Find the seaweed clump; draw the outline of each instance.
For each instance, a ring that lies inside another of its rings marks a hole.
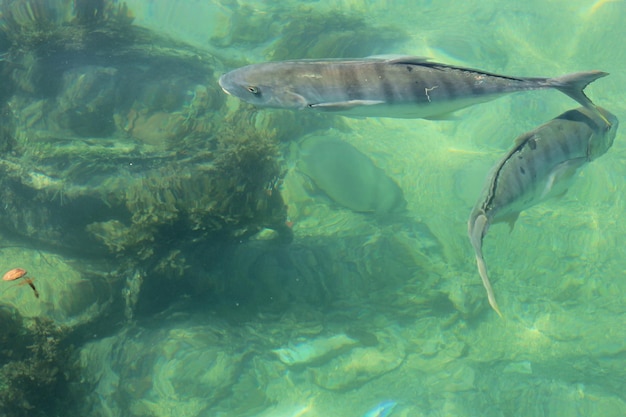
[[[406,32],[397,28],[372,23],[372,19],[364,19],[362,14],[354,12],[348,13],[333,11],[320,12],[320,8],[303,5],[286,7],[279,2],[265,5],[262,13],[248,5],[241,5],[234,3],[226,7],[229,11],[228,31],[211,39],[212,44],[221,48],[244,44],[247,49],[258,47],[265,48],[264,53],[271,60],[310,58],[328,58],[361,57],[388,51],[390,46],[398,42],[407,41],[409,37]]]
[[[5,0],[0,3],[0,31],[10,47],[3,57],[7,64],[5,70],[12,81],[22,89],[31,93],[41,93],[54,94],[60,86],[61,73],[66,69],[63,62],[74,62],[76,52],[82,54],[82,59],[106,62],[106,56],[98,57],[97,51],[104,45],[122,45],[134,36],[134,32],[130,30],[133,18],[125,3],[117,4],[113,1],[97,0],[77,0],[73,2],[65,0]]]
[[[0,414],[15,417],[32,417],[53,415],[55,411],[66,416],[68,410],[72,405],[69,388],[71,381],[77,377],[78,369],[72,362],[73,348],[65,343],[67,332],[56,325],[49,319],[41,318],[35,318],[30,324],[20,330],[9,343],[3,351],[0,358],[3,362],[9,359],[0,369]]]
[[[92,46],[98,39],[90,29],[94,25],[102,25],[97,36],[114,36],[119,39],[118,30],[120,26],[128,26],[133,22],[133,17],[126,4],[103,0],[74,0],[72,7],[67,0],[5,0],[0,3],[2,10],[2,20],[0,24],[0,30],[5,33],[10,43],[24,50],[38,49],[42,50],[47,49],[52,53],[57,53],[59,48],[63,50],[71,49],[78,50],[84,50],[86,46]],[[110,26],[112,30],[102,30],[106,26]]]
[[[56,245],[101,254],[103,247],[113,256],[129,255],[134,260],[185,258],[174,255],[180,242],[227,237],[240,239],[265,227],[284,229],[286,211],[277,187],[281,173],[277,164],[276,134],[271,127],[256,131],[253,118],[227,120],[223,110],[225,95],[219,90],[214,72],[215,59],[200,51],[161,38],[131,25],[128,10],[112,1],[76,1],[72,7],[60,0],[56,8],[41,0],[17,0],[0,3],[0,30],[10,41],[9,53],[7,100],[0,112],[0,174],[0,196],[8,207],[0,221],[10,232]]]
[[[279,39],[272,44],[268,54],[271,60],[298,59],[307,58],[311,59],[326,58],[363,57],[389,50],[389,46],[407,39],[406,33],[395,28],[371,26],[361,16],[342,13],[315,13],[311,10],[303,13],[301,18],[291,20],[285,26]]]
[[[0,218],[0,227],[8,233],[82,255],[95,255],[119,264],[118,276],[127,278],[129,292],[127,306],[133,306],[144,278],[170,280],[193,272],[194,246],[219,247],[242,241],[265,228],[277,231],[277,240],[290,241],[291,229],[286,225],[287,211],[279,190],[282,175],[277,144],[281,138],[275,128],[294,125],[284,137],[308,129],[311,124],[295,124],[290,112],[261,117],[250,109],[235,112],[225,105],[226,96],[219,88],[216,73],[224,68],[215,56],[131,25],[128,11],[117,2],[96,0],[71,2],[66,0],[0,0],[0,55],[6,50],[0,69],[6,80],[0,87],[0,198],[6,207]]]
[[[145,260],[157,255],[161,258],[171,258],[173,253],[165,255],[160,249],[170,249],[189,241],[204,241],[216,239],[239,240],[258,232],[263,227],[275,229],[286,239],[290,239],[291,231],[285,226],[286,208],[277,189],[280,181],[281,173],[277,159],[278,149],[274,136],[271,132],[261,133],[241,122],[236,125],[225,121],[211,140],[215,150],[198,151],[191,156],[125,179],[121,188],[119,179],[112,179],[103,185],[102,196],[110,207],[118,207],[123,215],[119,218],[89,224],[86,230],[106,245],[110,252],[116,254],[131,254]],[[180,274],[183,269],[176,267]]]

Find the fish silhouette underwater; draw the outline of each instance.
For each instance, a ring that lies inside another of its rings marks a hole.
[[[613,143],[618,125],[618,120],[615,115],[600,107],[595,111],[582,107],[564,113],[537,128],[518,137],[513,147],[493,168],[487,179],[481,196],[471,213],[468,222],[468,234],[474,250],[479,273],[487,293],[489,304],[502,317],[487,272],[482,250],[483,240],[491,224],[508,221],[512,228],[521,211],[553,197],[563,195],[571,184],[577,173],[583,166],[606,153]]]
[[[224,92],[256,106],[324,112],[331,112],[347,116],[365,117],[419,118],[434,119],[449,118],[450,113],[469,106],[489,101],[514,92],[545,89],[557,89],[589,109],[595,110],[593,103],[585,96],[583,89],[590,83],[609,74],[599,71],[580,72],[552,78],[507,76],[474,69],[434,62],[424,57],[406,56],[391,56],[351,59],[294,60],[253,64],[230,71],[220,77],[219,84]]]
[[[407,207],[403,192],[394,180],[390,177],[367,156],[348,143],[338,138],[331,131],[324,134],[315,133],[306,136],[298,142],[298,159],[296,165],[297,169],[311,180],[319,190],[323,191],[329,198],[339,205],[356,212],[371,213],[382,215],[393,213],[400,213]]]

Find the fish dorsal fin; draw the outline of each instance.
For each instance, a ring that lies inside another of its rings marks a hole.
[[[343,111],[348,110],[355,107],[375,105],[384,104],[385,102],[381,100],[348,100],[350,101],[338,102],[331,102],[325,103],[311,104],[309,107],[316,109],[328,111]]]
[[[535,133],[533,132],[527,132],[519,136],[515,139],[514,144],[517,147],[519,147],[529,140]]]
[[[429,62],[430,58],[426,57],[414,56],[392,55],[379,55],[375,57],[379,59],[384,59],[387,63],[392,64],[405,64],[420,65]]]

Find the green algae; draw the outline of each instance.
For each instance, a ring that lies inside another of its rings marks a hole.
[[[271,60],[298,59],[303,58],[330,58],[361,57],[389,51],[390,46],[406,40],[407,34],[397,28],[372,23],[367,21],[360,15],[351,13],[318,13],[314,8],[302,7],[299,11],[297,20],[292,16],[282,29],[281,37],[268,48],[268,55]]]
[[[5,341],[3,352],[0,358],[2,365],[0,369],[0,411],[16,417],[27,416],[45,416],[54,411],[67,410],[72,407],[69,381],[76,377],[78,368],[72,363],[72,354],[74,350],[65,340],[68,334],[66,330],[58,327],[50,319],[34,318],[25,323],[25,327],[18,324],[19,321],[11,321],[19,328],[12,331],[17,336]]]
[[[8,209],[2,220],[5,226],[14,233],[58,246],[97,252],[103,248],[111,255],[129,254],[143,261],[161,252],[161,246],[179,231],[187,230],[198,240],[227,236],[240,239],[268,226],[284,231],[285,211],[277,186],[281,175],[273,130],[259,132],[249,123],[231,123],[221,109],[224,99],[214,77],[213,59],[200,51],[186,51],[178,45],[130,25],[127,11],[122,5],[103,14],[96,6],[75,6],[76,17],[60,17],[38,2],[27,16],[14,4],[4,16],[4,28],[10,32],[10,61],[27,70],[11,72],[13,87],[5,105],[15,116],[5,113],[2,133],[6,152],[0,164],[3,186],[2,197]],[[54,72],[45,76],[61,79],[56,85],[42,85],[41,73],[49,68]],[[54,202],[49,205],[28,204],[34,200]],[[83,65],[74,65],[72,57],[79,57]],[[107,66],[102,66],[102,56],[107,56]]]

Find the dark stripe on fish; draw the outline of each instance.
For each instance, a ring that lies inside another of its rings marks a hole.
[[[436,86],[440,91],[435,92],[438,94],[442,94],[443,98],[448,100],[452,100],[456,99],[460,96],[453,80],[447,77],[440,77],[442,78],[438,82],[441,84]]]
[[[340,71],[343,75],[345,85],[348,87],[346,92],[348,100],[360,100],[364,98],[363,85],[359,80],[358,67],[347,67],[344,71]]]
[[[570,152],[570,148],[567,140],[558,140],[556,142],[560,149],[563,155],[564,155],[567,157],[571,156]]]
[[[392,104],[396,101],[395,92],[391,84],[385,75],[385,69],[383,65],[375,65],[374,69],[378,82],[379,80],[382,91],[381,92],[386,103]]]
[[[421,83],[417,80],[411,84],[411,87],[410,91],[415,103],[420,104],[421,104],[428,101],[424,88],[419,84]]]
[[[479,82],[474,75],[464,70],[463,74],[464,76],[462,78],[466,85],[469,92],[474,95],[478,96],[484,94],[485,90],[482,83]]]
[[[534,181],[535,180],[537,176],[537,172],[535,164],[529,164],[527,167],[529,171],[529,179],[530,181]]]
[[[474,91],[474,81],[473,77],[463,70],[461,73],[460,71],[461,77],[460,76],[461,83],[459,83],[462,88],[460,90],[462,91],[462,95],[469,95],[473,93]]]

